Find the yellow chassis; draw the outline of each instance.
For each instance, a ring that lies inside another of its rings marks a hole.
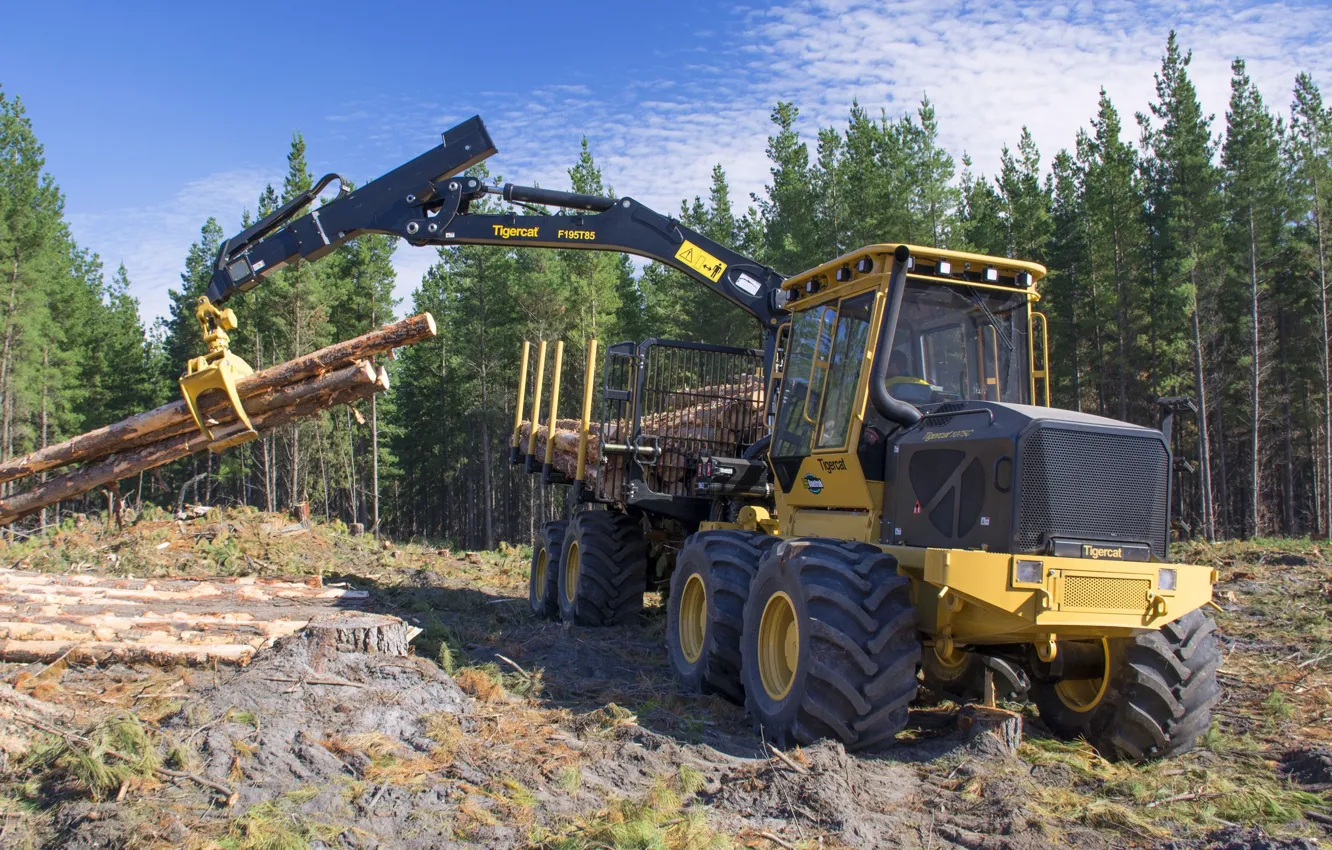
[[[1059,640],[1125,637],[1155,630],[1211,602],[1217,572],[1209,567],[1184,564],[1010,554],[981,551],[879,545],[897,559],[900,572],[912,579],[913,597],[919,611],[921,631],[932,638],[936,654],[947,660],[965,646],[1031,643],[1046,661],[1054,658]],[[776,523],[755,509],[747,507],[739,523],[704,523],[702,527],[776,531]],[[1175,571],[1174,589],[1161,589],[1161,570]],[[1019,563],[1040,576],[1039,581],[1019,581]]]

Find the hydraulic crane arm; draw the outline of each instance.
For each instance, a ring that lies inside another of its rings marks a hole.
[[[770,336],[786,311],[780,286],[784,276],[629,198],[615,199],[508,184],[498,189],[461,173],[497,152],[481,119],[476,116],[444,132],[442,144],[354,191],[343,189],[337,198],[305,214],[297,216],[339,175],[326,175],[315,186],[221,246],[207,296],[215,305],[258,284],[264,277],[292,260],[315,260],[362,233],[381,233],[399,237],[418,247],[478,244],[624,252],[656,260],[684,272],[756,317]],[[471,213],[471,203],[493,193],[514,204],[551,206],[573,211],[562,214]]]

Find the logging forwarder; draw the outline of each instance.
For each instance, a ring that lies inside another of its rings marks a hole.
[[[1171,462],[1168,415],[1159,430],[1050,407],[1046,320],[1037,309],[1044,267],[1023,261],[903,244],[869,245],[789,278],[629,198],[616,199],[505,184],[491,187],[464,172],[497,152],[479,117],[444,132],[442,145],[311,212],[301,213],[336,174],[221,246],[207,299],[218,305],[288,262],[316,259],[362,232],[389,233],[417,246],[479,244],[628,252],[672,266],[753,316],[763,331],[761,350],[652,339],[609,346],[595,387],[596,341],[590,346],[573,469],[554,470],[563,345],[556,343],[546,420],[541,419],[548,345],[538,345],[526,447],[521,440],[532,349],[523,346],[511,458],[549,483],[573,486],[573,516],[542,526],[534,543],[529,599],[534,613],[594,627],[636,619],[648,590],[667,589],[667,653],[684,686],[741,701],[770,738],[788,744],[832,736],[854,749],[883,748],[905,724],[919,685],[955,699],[976,699],[988,674],[1003,695],[1034,700],[1048,726],[1063,736],[1084,736],[1109,759],[1162,757],[1188,750],[1210,725],[1219,659],[1206,606],[1216,575],[1207,567],[1167,563]],[[509,213],[474,213],[470,205],[490,193],[515,206]],[[542,429],[548,434],[543,462],[536,457]]]

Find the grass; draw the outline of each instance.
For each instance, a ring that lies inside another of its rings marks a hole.
[[[681,798],[693,792],[685,791],[686,769],[682,767],[679,776],[660,778],[647,794],[635,800],[618,800],[589,816],[577,819],[556,830],[537,829],[529,837],[529,847],[535,850],[589,850],[608,847],[618,850],[722,850],[736,846],[731,839],[709,827],[706,810],[698,806],[684,806]]]

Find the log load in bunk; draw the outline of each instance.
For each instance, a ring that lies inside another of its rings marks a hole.
[[[12,494],[0,500],[0,525],[5,525],[45,507],[207,449],[209,440],[197,428],[184,401],[177,401],[0,464],[0,483],[32,478],[45,472],[47,479],[25,487],[20,483]],[[258,371],[237,381],[237,392],[256,431],[269,430],[336,405],[349,404],[389,389],[387,372],[372,363],[373,357],[436,335],[434,318],[426,313],[385,326],[364,335]],[[203,399],[202,409],[210,428],[223,429],[237,422],[235,412],[219,393]],[[68,472],[62,468],[79,464]]]
[[[659,446],[660,454],[653,463],[645,463],[643,469],[648,485],[661,492],[677,491],[691,473],[698,458],[705,455],[734,456],[763,436],[763,400],[759,383],[756,379],[671,393],[659,411],[646,413],[642,418],[643,446]],[[602,424],[595,421],[590,423],[585,481],[593,487],[603,479],[620,480],[612,471],[622,467],[625,454],[602,451]],[[579,419],[559,419],[555,422],[552,466],[571,480],[575,478],[579,437]],[[550,437],[549,424],[538,425],[535,458],[543,462]],[[623,444],[620,432],[628,430],[622,422],[607,422],[607,444]],[[519,445],[525,453],[531,436],[531,420],[523,420],[519,427]]]

